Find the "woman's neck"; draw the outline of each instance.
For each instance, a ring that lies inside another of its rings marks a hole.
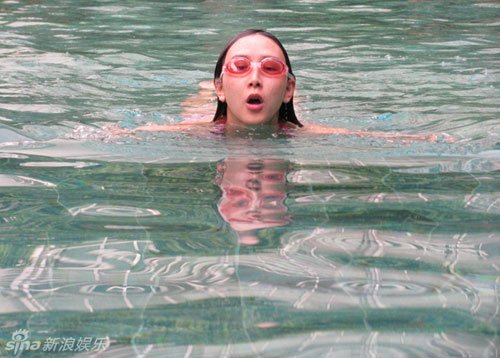
[[[251,123],[246,123],[241,121],[236,118],[231,118],[231,116],[226,116],[228,117],[224,117],[225,127],[225,134],[232,134],[239,133],[237,134],[246,133],[273,133],[279,131],[280,127],[277,116],[271,120],[266,122],[253,124]]]

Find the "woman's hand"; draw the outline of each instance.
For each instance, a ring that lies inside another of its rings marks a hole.
[[[117,123],[111,123],[113,124],[108,124],[103,127],[103,128],[111,133],[113,138],[122,137],[124,136],[136,139],[142,139],[132,134],[134,133],[136,129],[131,129],[123,128],[119,127]]]

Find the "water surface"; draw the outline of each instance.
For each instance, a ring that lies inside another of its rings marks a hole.
[[[90,356],[99,351],[106,357],[491,357],[499,356],[500,153],[499,126],[500,80],[499,64],[500,6],[497,2],[477,1],[364,2],[295,0],[282,2],[159,2],[107,1],[47,2],[5,1],[0,5],[0,280],[0,350],[6,356]],[[210,80],[219,51],[234,33],[247,28],[265,28],[276,34],[288,49],[297,81],[301,120],[350,129],[417,134],[445,132],[457,139],[456,143],[388,141],[377,137],[336,136],[275,138],[229,138],[209,134],[149,133],[138,139],[111,136],[108,125],[130,128],[148,123],[170,123],[182,120],[182,101],[197,92],[201,81]],[[42,342],[40,349],[9,349],[9,343]],[[82,346],[84,337],[91,340],[92,346]]]

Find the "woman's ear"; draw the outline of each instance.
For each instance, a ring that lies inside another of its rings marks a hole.
[[[295,79],[288,79],[285,95],[283,101],[284,103],[288,103],[293,97],[295,90],[295,86],[296,82]]]
[[[219,101],[224,102],[225,102],[225,97],[223,88],[222,81],[223,80],[219,79],[214,82],[214,84],[217,96]]]
[[[214,183],[217,185],[221,185],[225,170],[226,170],[226,163],[224,162],[218,162],[217,165],[216,175],[214,179]]]

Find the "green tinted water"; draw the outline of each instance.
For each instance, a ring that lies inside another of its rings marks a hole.
[[[89,356],[99,351],[107,357],[498,357],[500,245],[499,64],[500,6],[493,2],[369,2],[353,4],[345,1],[227,2],[28,2],[4,1],[0,6],[0,223],[0,350],[4,356]],[[209,80],[220,49],[236,31],[254,27],[270,29],[286,44],[297,77],[301,119],[351,129],[412,133],[447,132],[459,140],[455,143],[406,142],[344,136],[231,139],[213,135],[145,134],[143,139],[113,138],[103,124],[116,123],[126,127],[180,121],[181,101],[198,91],[198,82]]]

